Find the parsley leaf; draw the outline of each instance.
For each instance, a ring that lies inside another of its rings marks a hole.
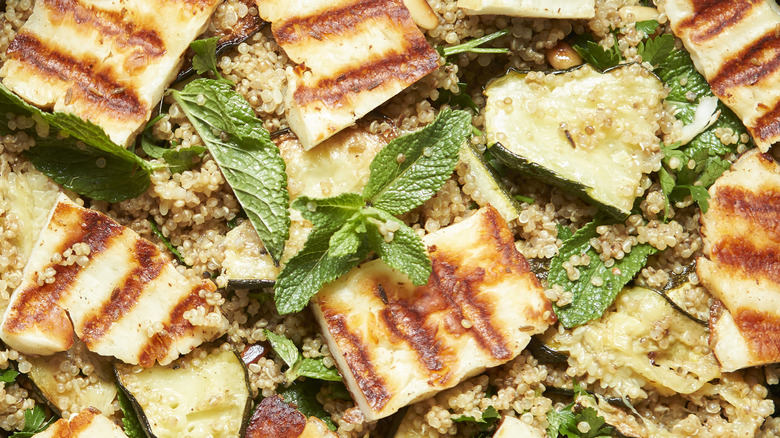
[[[508,29],[503,29],[480,38],[473,39],[465,43],[459,45],[447,47],[437,47],[437,50],[441,56],[446,57],[462,53],[495,53],[502,54],[509,53],[509,49],[505,48],[481,48],[479,46],[496,39],[509,34],[510,30]]]
[[[611,305],[618,293],[641,269],[645,264],[649,255],[654,254],[657,250],[648,244],[638,244],[620,260],[616,260],[613,266],[608,268],[590,244],[590,239],[598,236],[597,227],[607,223],[602,218],[598,218],[580,229],[564,242],[557,255],[552,259],[547,280],[552,284],[558,285],[573,294],[573,303],[560,307],[554,304],[554,310],[559,320],[568,329],[600,317],[609,305]],[[588,266],[576,267],[580,275],[578,280],[571,281],[562,264],[573,256],[586,254],[591,258]],[[602,280],[599,286],[593,285],[593,279],[597,277]]]
[[[146,438],[146,434],[143,429],[142,425],[128,397],[122,388],[117,388],[117,399],[123,415],[122,421],[124,432],[129,438]]]
[[[662,62],[667,59],[669,55],[674,49],[674,36],[670,34],[664,34],[655,38],[639,43],[638,47],[638,53],[642,56],[643,62],[648,62],[652,65],[657,66]]]
[[[75,115],[55,112],[50,114],[28,104],[0,83],[0,111],[32,117],[40,126],[49,125],[50,134],[46,137],[37,137],[35,146],[24,152],[25,156],[35,165],[37,169],[65,187],[79,194],[95,199],[111,202],[118,202],[139,196],[147,190],[150,184],[150,167],[147,162],[126,149],[112,142],[100,127]],[[0,123],[0,134],[10,134],[14,132],[9,129],[6,123]],[[36,137],[35,129],[26,131],[31,137]]]
[[[35,405],[33,409],[29,409],[24,412],[24,424],[22,430],[16,432],[9,437],[12,438],[29,438],[36,434],[45,430],[58,419],[54,415],[46,422],[46,415],[44,409],[39,405]]]
[[[649,36],[653,34],[658,29],[659,25],[658,20],[650,20],[640,21],[635,24],[636,30],[643,33],[644,35]]]
[[[329,429],[335,431],[337,428],[330,415],[319,402],[316,397],[322,386],[322,382],[316,380],[308,379],[294,382],[291,386],[279,390],[279,394],[285,402],[296,405],[297,409],[307,417],[313,416],[318,418],[325,422]]]
[[[9,368],[2,371],[0,375],[0,382],[4,383],[7,387],[10,384],[14,383],[16,378],[20,373],[18,371]]]
[[[444,109],[433,123],[420,130],[393,140],[378,153],[370,165],[370,176],[363,193],[364,198],[374,206],[393,214],[402,214],[418,206],[434,195],[452,173],[458,161],[460,148],[471,133],[471,117],[467,112]]]
[[[226,83],[209,79],[198,79],[191,82],[181,91],[171,91],[174,97],[210,151],[273,260],[278,262],[289,234],[290,221],[288,207],[289,198],[284,161],[261,121],[257,119],[249,103]]]
[[[211,38],[196,40],[190,43],[190,48],[195,52],[195,56],[192,59],[192,66],[199,75],[209,71],[213,72],[218,79],[227,82],[231,82],[222,78],[217,68],[216,53],[219,37],[216,36]]]
[[[614,67],[621,63],[623,59],[618,48],[616,36],[613,45],[609,49],[605,49],[602,45],[594,41],[592,35],[584,34],[579,36],[572,46],[583,59],[589,64],[598,70],[601,71]]]

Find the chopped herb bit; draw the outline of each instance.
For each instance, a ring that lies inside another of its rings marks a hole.
[[[288,381],[292,382],[301,376],[315,379],[333,381],[341,381],[341,377],[335,367],[328,367],[324,365],[323,358],[304,358],[292,341],[284,336],[265,330],[265,334],[273,349],[288,366],[288,370],[284,373]]]
[[[474,39],[459,45],[448,47],[436,47],[441,56],[446,57],[462,53],[493,53],[504,54],[509,52],[509,49],[505,48],[481,48],[480,46],[486,43],[509,34],[510,29],[503,29],[488,35]]]
[[[655,33],[660,26],[657,20],[646,20],[644,21],[640,21],[636,23],[635,27],[637,31],[642,32],[645,36],[649,36]]]
[[[144,431],[140,421],[128,397],[122,388],[118,386],[117,389],[117,398],[123,415],[122,420],[123,428],[126,435],[130,438],[146,438],[146,434]]]
[[[439,96],[434,103],[438,106],[445,105],[449,105],[454,107],[458,107],[462,109],[470,109],[477,113],[479,112],[479,108],[471,97],[467,92],[467,84],[459,82],[458,85],[459,89],[459,93],[453,93],[452,91],[444,89],[439,89]]]
[[[598,70],[603,71],[612,67],[619,65],[623,60],[622,56],[618,48],[617,37],[613,35],[614,43],[609,49],[605,49],[602,45],[594,41],[592,35],[584,34],[579,36],[573,45],[574,50],[589,64]]]
[[[154,219],[150,218],[149,221],[151,229],[154,235],[162,241],[165,246],[175,257],[182,265],[190,267],[185,262],[183,257],[176,247],[171,244],[169,239],[160,231]]]
[[[221,76],[218,70],[216,58],[216,54],[219,37],[214,37],[206,39],[196,40],[190,43],[190,48],[196,53],[192,59],[192,68],[200,75],[210,71],[214,74],[217,79],[232,84],[232,83]]]
[[[29,409],[24,412],[24,425],[21,431],[18,431],[11,435],[10,438],[29,438],[36,434],[45,430],[58,419],[57,416],[52,416],[47,422],[46,418],[46,414],[43,408],[39,405],[35,405],[33,409]]]
[[[0,382],[4,383],[7,386],[15,382],[16,377],[21,373],[11,368],[3,370],[0,374]]]
[[[512,196],[521,203],[534,204],[535,200],[533,198],[521,195],[520,194]]]
[[[325,422],[329,429],[335,431],[337,428],[330,415],[317,400],[316,396],[322,387],[323,381],[308,379],[306,380],[299,380],[295,382],[290,386],[279,390],[279,394],[285,402],[296,405],[299,411],[307,417],[313,416],[318,418]]]

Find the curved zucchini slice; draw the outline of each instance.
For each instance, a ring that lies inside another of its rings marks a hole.
[[[488,144],[501,143],[491,148],[495,156],[508,166],[575,193],[617,218],[627,216],[631,211],[643,173],[649,173],[660,158],[659,124],[656,114],[661,113],[664,94],[663,83],[639,65],[625,65],[600,74],[589,66],[558,74],[524,73],[512,72],[490,82],[485,91],[487,98],[485,115]]]
[[[124,364],[116,364],[115,371],[118,382],[131,401],[149,437],[154,438],[173,438],[186,436],[192,438],[238,438],[242,436],[251,410],[251,396],[246,368],[238,354],[233,351],[225,351],[220,349],[201,358],[203,350],[198,350],[166,366],[159,365],[144,369]]]
[[[473,189],[469,194],[480,207],[490,204],[495,208],[504,219],[508,223],[518,218],[520,213],[520,205],[511,195],[501,182],[499,177],[494,173],[482,155],[472,145],[468,144],[461,149],[459,154],[458,173],[460,182],[465,186],[473,184]]]

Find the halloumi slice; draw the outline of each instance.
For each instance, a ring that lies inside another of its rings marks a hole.
[[[780,140],[780,87],[776,87],[780,79],[780,13],[774,0],[664,0],[665,12],[670,20],[674,34],[680,38],[689,52],[697,68],[706,78],[715,94],[740,117],[762,152],[766,152],[772,144]]]
[[[527,424],[515,417],[506,416],[503,419],[501,424],[493,436],[493,438],[543,438],[545,435],[543,431]]]
[[[257,0],[260,17],[272,23],[273,36],[291,60],[299,65],[288,70],[288,84],[285,100],[287,122],[306,150],[311,148],[354,122],[405,88],[439,67],[439,56],[415,24],[403,0]]]
[[[697,272],[701,282],[717,299],[710,312],[710,344],[724,372],[752,366],[780,362],[780,166],[769,156],[754,149],[740,157],[731,170],[723,174],[710,189],[710,208],[701,216],[704,257],[697,259]]]
[[[365,263],[334,282],[326,285],[314,299],[312,308],[347,385],[367,421],[373,421],[390,415],[403,406],[428,397],[488,368],[503,364],[517,356],[525,347],[533,334],[541,333],[556,320],[550,303],[524,257],[515,249],[513,235],[497,211],[489,205],[459,223],[423,237],[433,264],[433,271],[427,285],[415,287],[406,276],[390,268],[381,259]]]
[[[101,213],[78,206],[65,196],[61,195],[24,268],[22,282],[12,295],[0,328],[0,337],[9,346],[23,353],[46,355],[66,350],[72,346],[76,335],[92,352],[107,356],[113,356],[127,363],[150,367],[157,361],[163,365],[227,331],[227,322],[218,307],[207,303],[206,294],[217,289],[210,280],[191,279],[178,273],[168,257],[162,255],[155,245],[128,228],[120,225]],[[82,254],[68,258],[69,253]]]
[[[458,0],[457,6],[464,9],[468,14],[479,14],[504,15],[520,17],[556,18],[574,19],[581,18],[587,19],[595,17],[595,0]]]
[[[152,109],[161,98],[164,91],[176,75],[183,54],[192,40],[202,32],[220,0],[133,0],[40,0],[35,2],[33,13],[17,34],[7,50],[8,58],[0,70],[4,85],[32,104],[45,109],[74,114],[102,127],[114,143],[127,146],[149,118]]]
[[[63,418],[54,423],[44,431],[33,435],[34,438],[127,438],[122,429],[94,408],[88,408],[78,413],[74,414],[68,419]]]

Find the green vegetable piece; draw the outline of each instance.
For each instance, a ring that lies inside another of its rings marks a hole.
[[[299,411],[307,417],[312,416],[316,417],[322,420],[330,429],[335,431],[337,428],[330,415],[316,399],[316,395],[320,390],[323,382],[309,379],[301,381],[301,380],[295,382],[290,386],[279,391],[279,394],[285,402],[296,405]]]
[[[129,438],[146,438],[147,436],[143,429],[143,427],[134,409],[130,400],[121,387],[118,387],[117,392],[117,397],[123,416],[122,421],[124,432]]]
[[[248,102],[226,83],[209,79],[198,79],[189,83],[181,92],[172,91],[174,98],[183,110],[210,151],[273,260],[278,262],[289,234],[290,221],[288,209],[289,197],[284,162],[270,136],[256,117]]]
[[[395,139],[379,152],[370,165],[371,174],[362,195],[374,206],[394,215],[401,214],[418,206],[434,195],[452,173],[458,160],[458,152],[471,133],[471,117],[466,111],[444,109],[433,123],[418,131]]]
[[[615,260],[614,266],[607,268],[590,244],[590,239],[599,236],[595,228],[606,223],[603,219],[597,219],[580,229],[564,242],[557,255],[552,259],[548,276],[549,283],[561,286],[565,290],[573,293],[573,302],[563,307],[554,305],[554,310],[560,322],[568,329],[600,317],[614,300],[618,293],[641,269],[645,264],[649,255],[654,254],[657,250],[648,244],[638,244],[620,260]],[[588,266],[578,268],[580,275],[578,280],[572,282],[562,264],[573,256],[587,254],[591,260]],[[601,278],[601,284],[597,286],[591,280],[596,277]]]
[[[666,60],[671,52],[674,48],[674,36],[670,34],[664,34],[652,39],[650,39],[644,42],[639,42],[638,51],[644,62],[648,62],[654,66],[658,66],[662,61]],[[658,23],[653,20],[657,25]]]
[[[29,409],[24,412],[24,425],[21,431],[18,431],[11,435],[10,438],[29,438],[36,434],[45,430],[59,418],[53,416],[46,422],[46,415],[44,409],[39,405],[35,405],[33,409]]]

